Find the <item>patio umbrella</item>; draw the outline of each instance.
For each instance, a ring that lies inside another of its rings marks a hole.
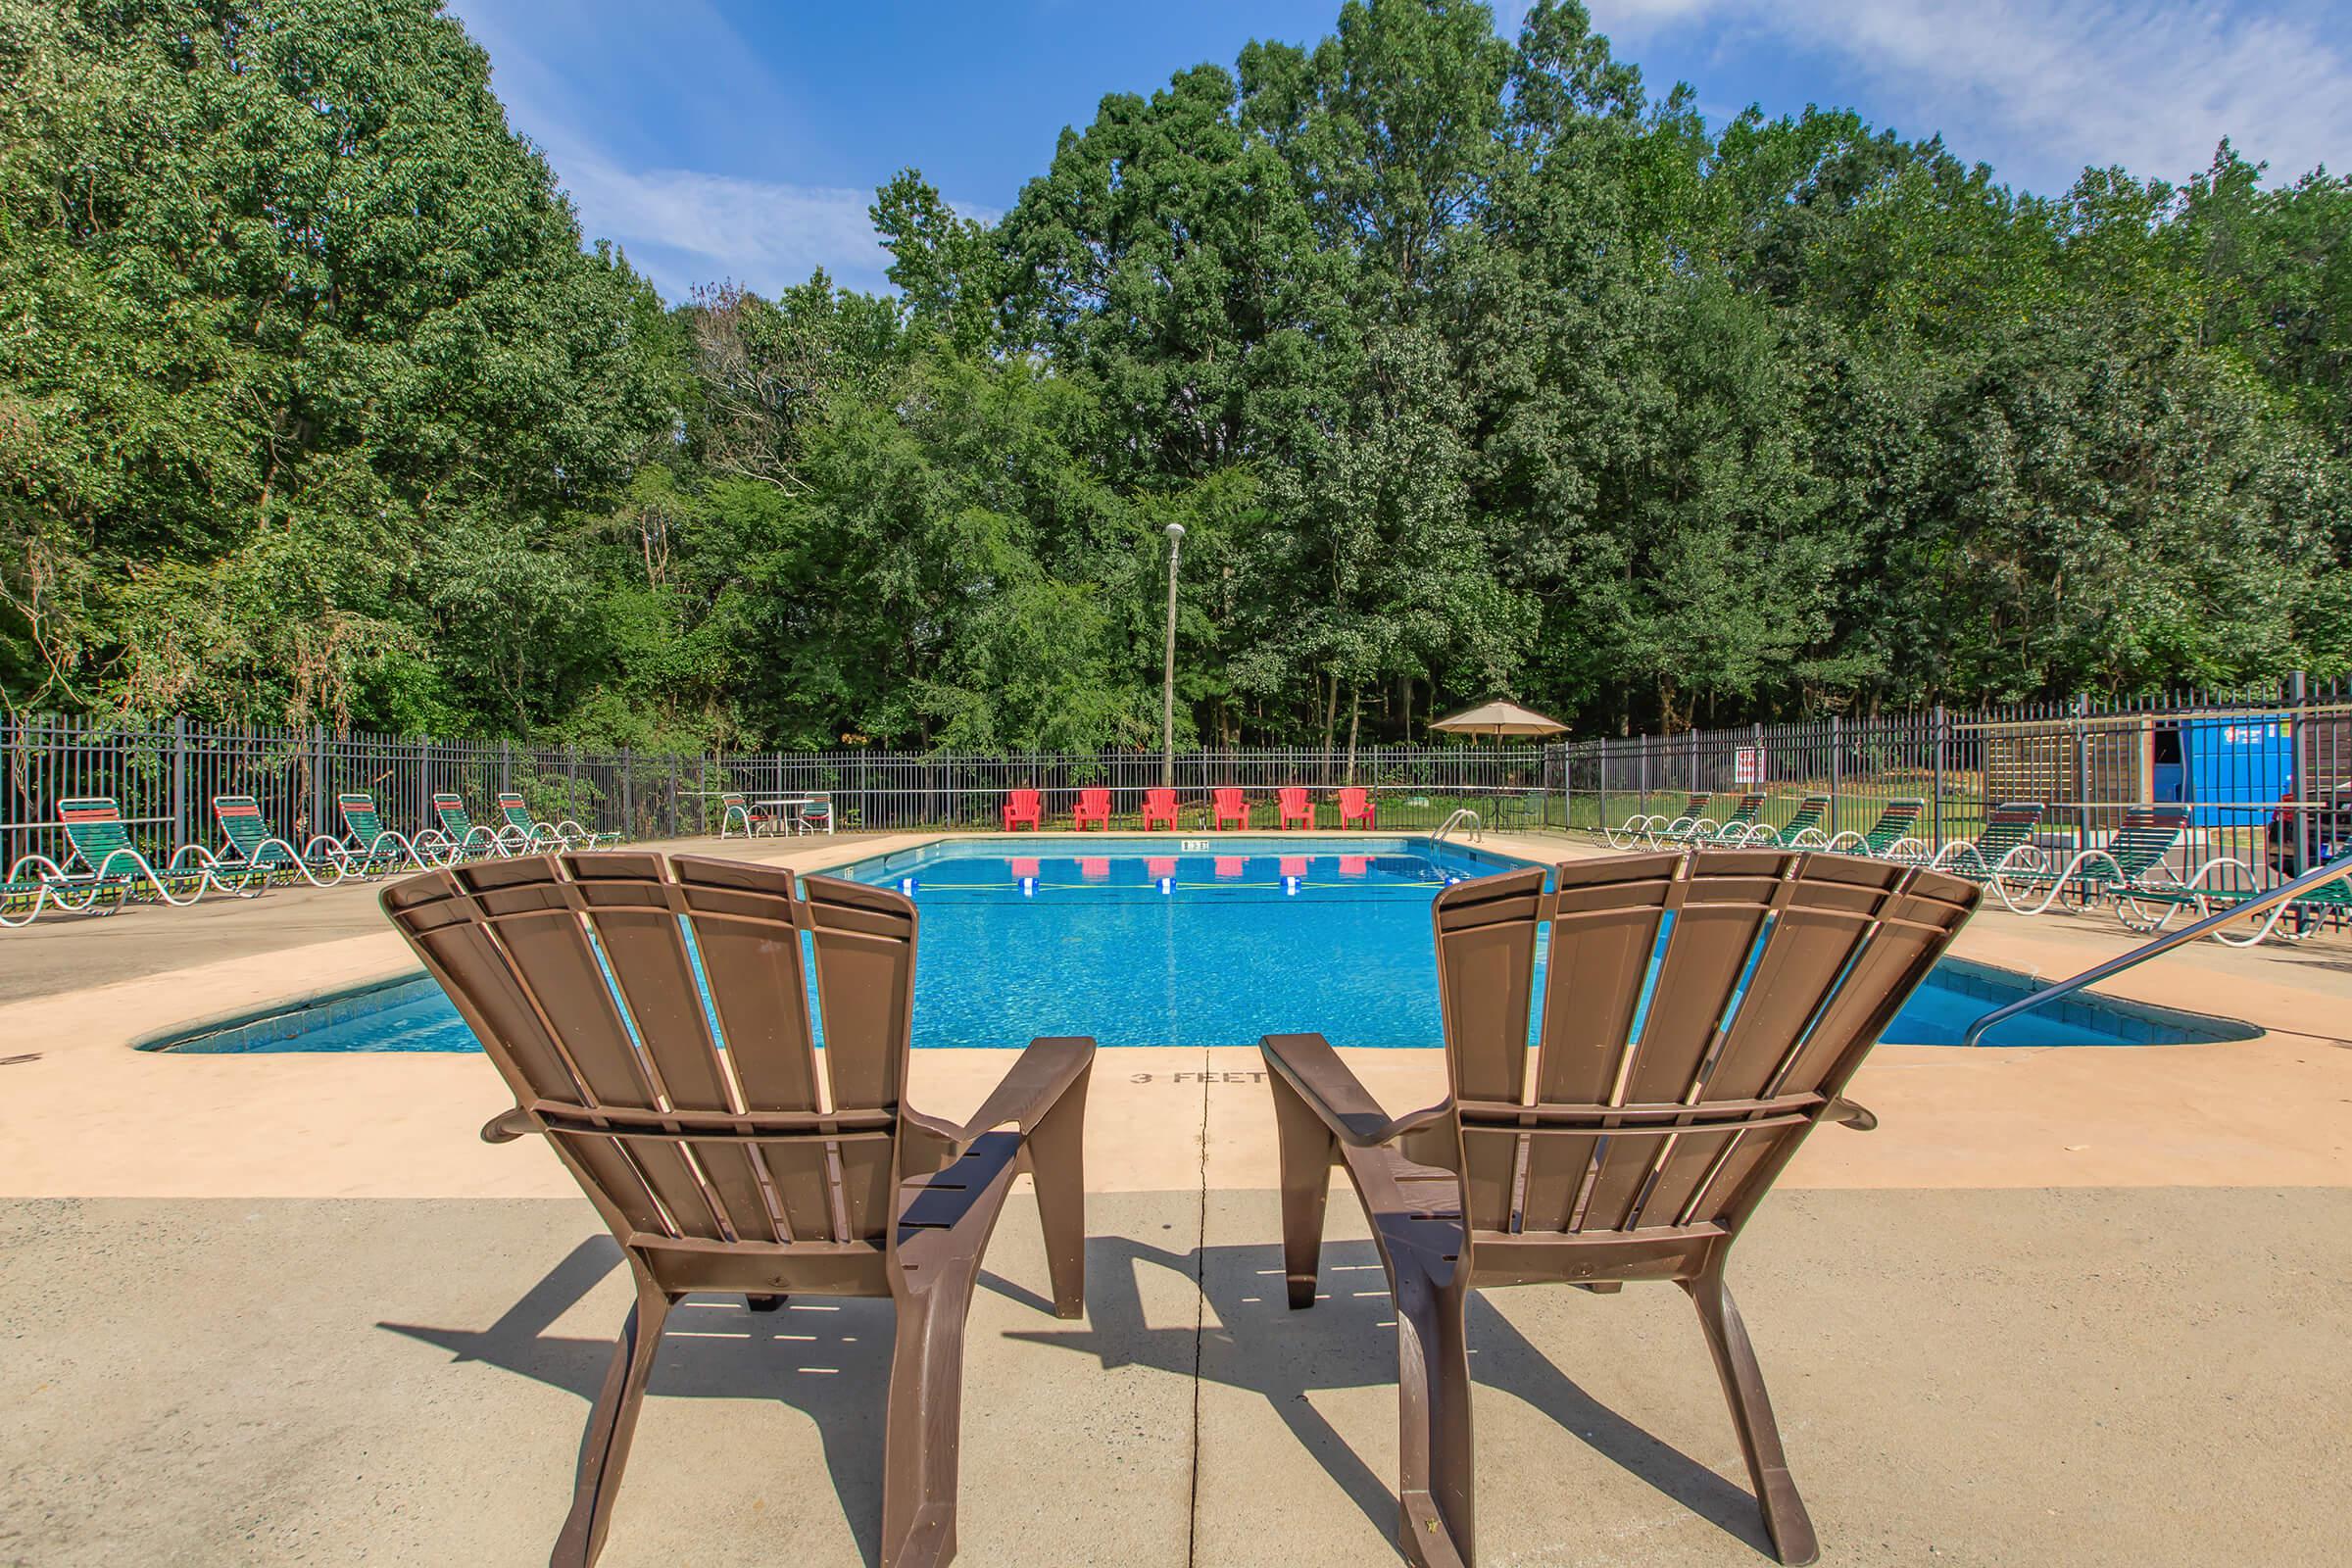
[[[1497,700],[1486,703],[1432,722],[1428,727],[1434,731],[1494,737],[1514,736],[1547,736],[1566,732],[1568,726],[1540,713],[1510,702]]]

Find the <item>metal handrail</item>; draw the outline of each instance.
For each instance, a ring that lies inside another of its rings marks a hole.
[[[1484,836],[1478,811],[1466,807],[1460,807],[1452,810],[1431,838],[1433,843],[1442,842],[1456,825],[1467,819],[1471,830],[1470,838],[1475,841]]]
[[[1975,1048],[1991,1029],[2010,1018],[2032,1010],[2137,965],[2201,937],[2233,920],[2257,916],[2333,881],[2352,877],[2352,855],[2347,855],[2173,932],[2165,933],[2128,952],[1980,1017],[1970,1026],[1961,1044]]]

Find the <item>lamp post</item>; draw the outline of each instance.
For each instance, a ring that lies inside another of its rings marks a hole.
[[[1169,543],[1167,611],[1163,663],[1163,754],[1162,786],[1174,786],[1173,754],[1173,673],[1175,651],[1177,601],[1177,579],[1181,543],[1186,530],[1181,523],[1171,522],[1164,530]]]

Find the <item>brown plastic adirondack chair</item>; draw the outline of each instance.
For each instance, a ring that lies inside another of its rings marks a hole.
[[[1942,873],[1834,855],[1713,849],[1558,865],[1550,893],[1537,866],[1455,885],[1436,898],[1434,917],[1450,1093],[1440,1104],[1391,1119],[1320,1035],[1269,1036],[1262,1042],[1279,1126],[1286,1281],[1293,1309],[1313,1303],[1330,1165],[1344,1163],[1366,1208],[1396,1299],[1402,1429],[1399,1541],[1407,1560],[1431,1568],[1472,1563],[1474,1476],[1465,1313],[1471,1289],[1559,1282],[1611,1292],[1627,1281],[1675,1281],[1695,1300],[1776,1553],[1788,1564],[1815,1560],[1816,1538],[1788,1469],[1759,1369],[1724,1278],[1729,1249],[1772,1182],[1818,1121],[1876,1125],[1839,1094],[1877,1038],[1975,906],[1977,887]],[[1532,997],[1538,931],[1552,926],[1544,993]],[[1654,988],[1643,983],[1667,915],[1674,916]],[[1529,1050],[1531,1001],[1538,1003],[1539,1045]]]
[[[983,1250],[1016,1172],[1033,1171],[1056,1315],[1079,1316],[1083,1292],[1082,1128],[1093,1040],[1041,1038],[1026,1050],[973,1119],[956,1127],[905,1105],[917,912],[894,891],[722,859],[608,852],[514,858],[433,871],[385,889],[382,905],[482,1043],[518,1103],[482,1130],[488,1142],[543,1133],[620,1241],[638,1291],[583,1443],[573,1501],[551,1561],[582,1568],[598,1556],[667,1312],[687,1293],[746,1293],[754,1309],[774,1310],[788,1295],[890,1297],[898,1315],[887,1409],[881,1561],[887,1568],[944,1564],[954,1557],[962,1338]],[[824,1050],[814,1051],[802,935],[810,935]]]

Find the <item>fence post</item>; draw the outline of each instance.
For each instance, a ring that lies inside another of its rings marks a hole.
[[[678,758],[673,752],[668,759],[669,766],[668,812],[669,838],[677,838],[679,829],[678,795]]]
[[[1833,712],[1830,722],[1830,754],[1829,786],[1830,809],[1828,820],[1829,837],[1835,838],[1839,830],[1838,801],[1842,767],[1842,715]]]
[[[2076,696],[2074,733],[2076,756],[2078,817],[2078,853],[2090,845],[2090,769],[2087,752],[2087,724],[2088,693],[2080,691]]]
[[[2292,688],[2295,707],[2286,726],[2286,767],[2295,777],[2295,812],[2292,817],[2295,845],[2288,862],[2299,876],[2311,869],[2310,848],[2319,835],[2313,832],[2307,775],[2313,769],[2303,755],[2303,740],[2311,724],[2305,724],[2305,707],[2310,701],[2310,687],[2302,670],[2296,670]],[[2263,852],[2263,830],[2253,830],[2253,852],[2245,858],[2257,861]]]
[[[186,800],[187,741],[187,721],[183,712],[174,716],[174,748],[172,777],[173,815],[174,819],[173,851],[188,843]]]
[[[1934,752],[1932,797],[1933,824],[1931,844],[1938,851],[1942,848],[1944,836],[1944,777],[1946,727],[1946,711],[1943,704],[1939,702],[1934,708]]]
[[[636,821],[633,808],[633,765],[630,747],[623,746],[620,755],[622,807],[622,829],[625,834],[633,837],[636,832]]]
[[[312,799],[309,831],[315,833],[322,830],[325,820],[327,759],[327,733],[324,724],[314,724],[314,760],[312,782]]]

